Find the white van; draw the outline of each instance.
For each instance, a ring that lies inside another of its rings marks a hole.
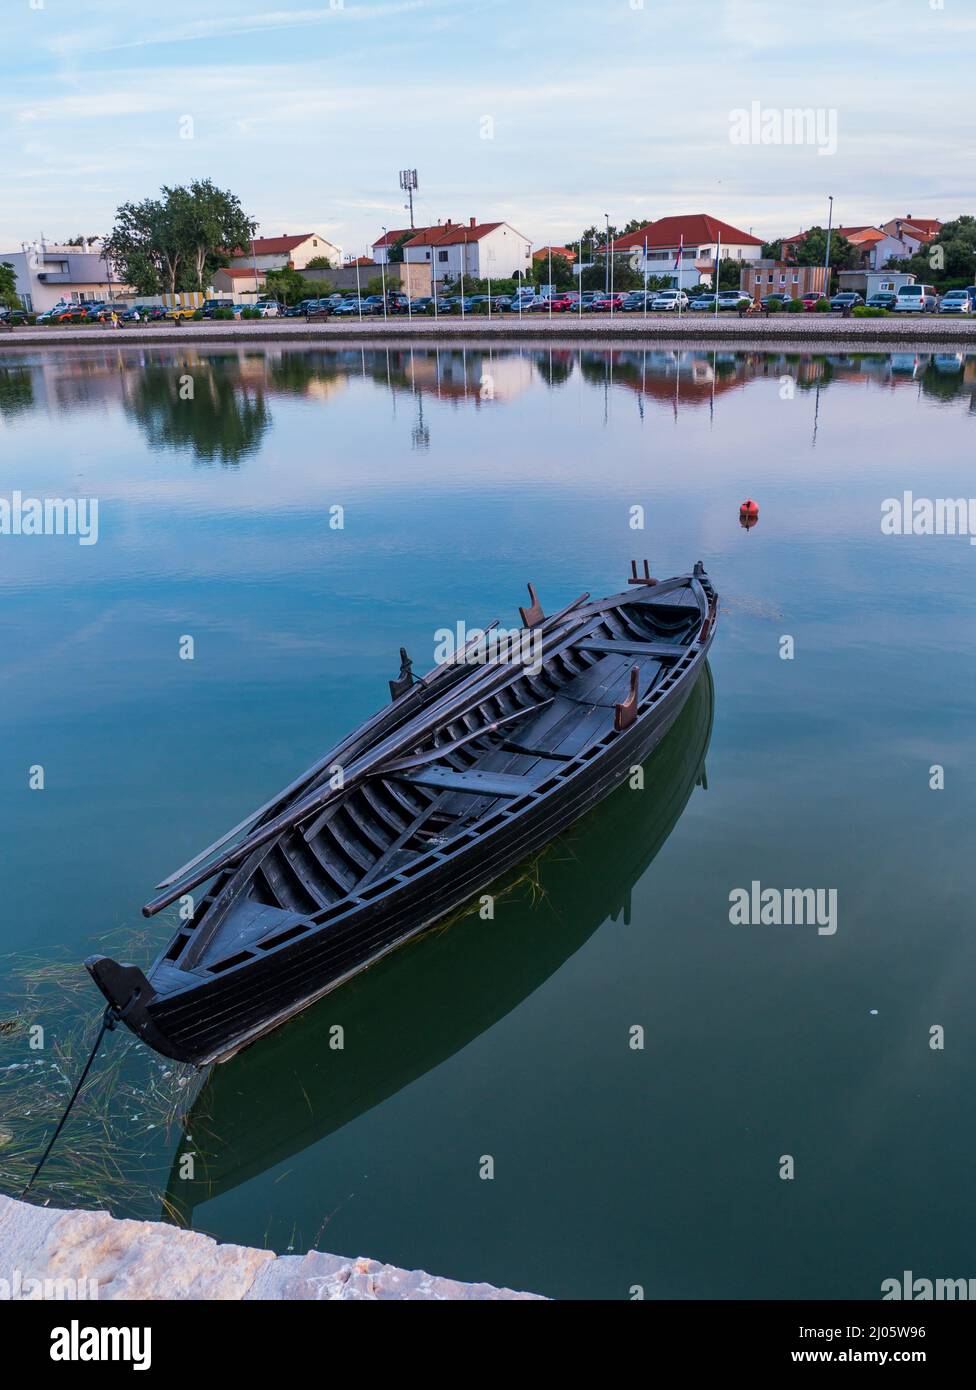
[[[892,307],[894,312],[922,312],[934,310],[938,307],[939,297],[934,287],[930,285],[913,284],[903,286],[897,290],[895,302]]]

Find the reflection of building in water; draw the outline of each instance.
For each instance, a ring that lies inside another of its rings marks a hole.
[[[747,388],[754,380],[790,377],[799,389],[821,390],[838,381],[897,389],[908,385],[939,401],[976,397],[976,355],[903,351],[885,353],[747,352],[652,348],[443,346],[347,346],[340,348],[238,346],[223,348],[189,345],[113,347],[78,350],[56,348],[27,357],[0,357],[0,420],[9,423],[29,409],[58,414],[78,410],[123,413],[142,427],[151,447],[187,447],[197,460],[235,464],[260,444],[270,424],[274,399],[303,399],[323,406],[357,382],[390,393],[394,407],[401,396],[416,398],[411,427],[415,447],[427,447],[433,418],[423,414],[423,398],[458,408],[510,403],[531,389],[558,390],[575,375],[597,389],[621,388],[636,394],[640,411],[652,399],[669,406],[673,412],[714,404],[722,395]]]
[[[517,351],[502,351],[457,347],[407,352],[406,357],[407,380],[412,389],[430,394],[439,399],[454,402],[469,401],[477,406],[485,403],[510,401],[531,387],[535,374],[533,354]]]

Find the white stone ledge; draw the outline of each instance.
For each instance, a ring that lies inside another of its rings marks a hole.
[[[312,1250],[304,1256],[277,1256],[271,1251],[220,1243],[207,1236],[162,1223],[115,1219],[106,1212],[37,1207],[0,1195],[0,1296],[27,1297],[47,1280],[50,1287],[66,1287],[63,1281],[73,1281],[73,1287],[85,1287],[82,1281],[96,1281],[98,1299],[307,1300],[357,1299],[374,1300],[535,1300],[540,1296],[482,1284],[469,1284],[416,1271],[407,1271],[366,1258],[346,1258]]]

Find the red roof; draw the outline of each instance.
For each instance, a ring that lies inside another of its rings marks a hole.
[[[903,225],[931,233],[941,229],[942,223],[937,219],[917,218],[908,217],[899,219]]]
[[[250,254],[253,245],[253,253],[258,256],[263,255],[287,253],[308,240],[312,239],[316,234],[311,232],[306,234],[266,238],[257,238],[242,250],[238,250],[235,254],[239,256]]]
[[[416,247],[427,245],[443,246],[475,242],[502,226],[501,222],[478,224],[473,222],[466,225],[447,223],[429,228],[408,242],[407,246]]]
[[[723,244],[755,245],[762,246],[762,240],[709,215],[703,214],[664,217],[614,241],[615,249],[622,249],[642,247],[646,241],[648,247],[659,248],[677,247],[682,241],[687,246],[716,243],[720,235]]]
[[[572,250],[565,247],[549,246],[541,248],[533,253],[533,260],[543,260],[547,259],[550,252],[555,256],[561,256],[566,259],[574,262],[576,258],[576,253]]]
[[[383,236],[371,244],[373,249],[394,245],[402,237],[410,238],[429,229],[425,228],[406,228],[404,229],[396,229],[387,231]]]
[[[222,268],[219,272],[234,278],[254,278],[254,270],[243,268]],[[257,273],[260,277],[264,272],[259,269]]]

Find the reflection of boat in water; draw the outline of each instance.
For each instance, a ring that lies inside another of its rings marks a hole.
[[[495,885],[495,920],[487,922],[474,910],[447,931],[435,929],[325,999],[261,1044],[210,1070],[185,1121],[166,1196],[166,1212],[190,1224],[195,1208],[299,1153],[365,1113],[464,1048],[533,993],[609,919],[630,920],[630,893],[671,833],[703,772],[712,725],[714,688],[707,664],[679,717],[644,766],[644,790],[623,786],[548,848],[537,861],[531,882],[514,876]],[[187,1153],[194,1154],[194,1178],[179,1176]]]

